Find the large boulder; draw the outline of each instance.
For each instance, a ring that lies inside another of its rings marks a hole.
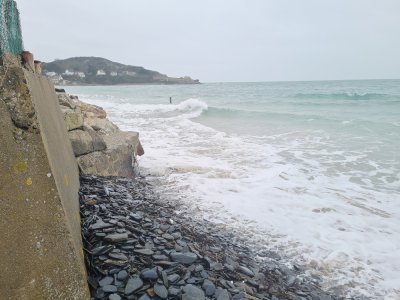
[[[69,131],[68,133],[72,146],[75,156],[79,156],[90,153],[96,151],[101,151],[106,149],[106,145],[102,137],[92,130],[86,127],[85,130],[77,130]]]
[[[74,111],[74,110],[66,108],[67,109],[62,109],[65,123],[66,123],[67,129],[69,131],[76,129],[82,128],[84,124],[84,119],[82,114]]]
[[[85,118],[84,120],[84,124],[93,128],[94,130],[99,132],[100,134],[107,135],[115,133],[119,131],[119,128],[113,123],[107,119],[105,118],[89,117],[91,118]]]
[[[135,160],[135,155],[142,155],[144,152],[139,141],[139,134],[136,132],[121,132],[121,131],[109,136],[103,136],[106,146],[106,150],[99,152],[93,152],[78,157],[78,164],[81,170],[85,174],[104,176],[118,176],[131,178],[135,177],[133,165]]]

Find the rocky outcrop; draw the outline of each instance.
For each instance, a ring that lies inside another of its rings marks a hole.
[[[126,132],[120,131],[118,127],[107,118],[107,114],[101,107],[85,103],[81,101],[75,96],[71,96],[62,91],[58,95],[59,104],[63,112],[64,118],[75,156],[82,174],[104,176],[119,176],[133,178],[135,175],[134,165],[136,160],[136,156],[142,156],[144,152],[139,140],[139,134],[136,132]]]

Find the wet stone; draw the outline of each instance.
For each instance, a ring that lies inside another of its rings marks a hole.
[[[118,233],[114,234],[110,234],[105,237],[105,240],[111,242],[115,243],[127,240],[128,238],[128,234],[126,233]]]
[[[191,284],[187,284],[183,289],[184,294],[182,296],[182,300],[204,300],[205,298],[204,291],[199,288]]]
[[[240,272],[246,275],[250,276],[254,276],[254,273],[248,268],[244,266],[239,266],[238,269]]]
[[[173,252],[170,255],[172,260],[176,262],[179,262],[185,264],[190,264],[196,261],[197,259],[197,255],[193,253],[189,252],[185,253]]]
[[[109,295],[109,296],[108,300],[121,300],[121,297],[117,294],[113,294]]]
[[[109,285],[115,280],[111,277],[107,276],[108,277],[105,277],[99,281],[99,286],[103,287],[104,286]]]
[[[136,278],[130,278],[127,283],[125,289],[125,294],[128,295],[129,295],[141,288],[143,285],[143,281],[138,277],[134,277]]]
[[[154,252],[152,250],[148,249],[136,249],[135,248],[134,253],[143,255],[150,256],[154,254]]]
[[[119,272],[117,276],[118,280],[122,280],[121,281],[125,280],[128,276],[128,272],[125,270],[123,270]]]
[[[143,279],[150,280],[154,280],[158,279],[158,275],[157,270],[156,268],[151,268],[153,269],[149,269],[142,271],[141,276]]]
[[[146,293],[142,295],[139,299],[140,300],[150,300],[153,298],[150,298]]]
[[[180,278],[181,277],[177,274],[172,274],[168,276],[168,280],[171,284],[177,282]]]
[[[160,284],[156,284],[155,286],[154,284],[154,291],[156,295],[163,299],[167,298],[168,296],[168,292],[165,286]]]
[[[168,290],[168,294],[173,297],[178,297],[181,293],[181,289],[174,287],[170,287]]]
[[[220,300],[230,300],[230,296],[229,292],[225,289],[223,289],[223,290],[219,292],[217,298],[215,299]]]
[[[103,291],[106,293],[113,293],[117,292],[117,287],[113,285],[106,285],[102,287]]]
[[[203,283],[202,287],[208,297],[213,296],[216,290],[216,288],[214,284],[214,283],[207,279],[205,279]]]

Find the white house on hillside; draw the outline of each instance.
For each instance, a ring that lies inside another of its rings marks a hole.
[[[66,75],[71,76],[75,74],[75,72],[71,71],[69,71],[68,69],[64,71],[66,72],[63,73],[63,75]]]
[[[106,75],[105,71],[103,70],[98,70],[96,76],[102,76]]]
[[[114,77],[118,75],[118,73],[116,72],[111,72],[110,75]]]
[[[76,72],[75,75],[79,76],[81,78],[85,78],[86,77],[85,73],[81,72]]]
[[[130,76],[135,76],[136,74],[136,72],[130,71],[124,71],[123,74]]]

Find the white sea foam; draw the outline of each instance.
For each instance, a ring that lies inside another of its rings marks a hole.
[[[323,132],[292,131],[266,136],[241,136],[231,135],[194,122],[191,118],[198,117],[208,109],[208,105],[201,100],[190,99],[177,104],[133,104],[114,101],[102,101],[93,103],[106,107],[110,116],[123,130],[138,130],[147,154],[140,159],[141,168],[152,175],[164,177],[166,191],[196,206],[209,219],[243,230],[257,242],[259,247],[278,250],[293,262],[299,262],[308,266],[312,272],[325,278],[325,288],[343,288],[351,295],[380,299],[400,299],[400,206],[399,189],[400,175],[396,171],[396,166],[379,164],[364,153],[363,149],[345,150],[335,146],[335,139]],[[342,125],[350,126],[352,122],[343,120]]]

